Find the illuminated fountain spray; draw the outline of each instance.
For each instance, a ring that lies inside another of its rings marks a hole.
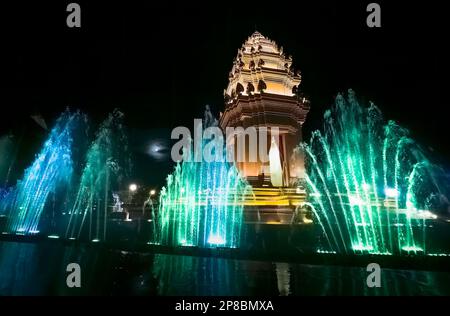
[[[14,187],[9,187],[7,188],[0,188],[0,216],[1,216],[5,217],[9,212],[10,211],[15,199],[16,193],[16,191]]]
[[[114,111],[101,125],[94,140],[87,151],[84,169],[81,174],[78,191],[69,213],[70,218],[66,230],[66,238],[77,239],[83,236],[88,236],[89,239],[95,241],[105,240],[106,236],[109,201],[113,191],[117,190],[119,184],[127,173],[130,164],[127,143],[127,139],[123,129],[122,120],[123,114],[118,111]]]
[[[218,148],[212,152],[216,157],[213,162],[208,162],[203,159],[195,159],[191,149],[184,153],[184,159],[176,165],[174,172],[167,177],[167,183],[160,193],[158,217],[158,225],[155,242],[165,245],[179,246],[224,247],[234,248],[239,247],[240,241],[243,211],[243,200],[247,191],[251,188],[232,163],[226,162],[226,151]],[[206,127],[217,126],[217,121],[213,118],[209,106],[206,106],[204,123]],[[204,141],[200,147],[204,148],[209,145]]]
[[[309,196],[307,205],[311,208],[315,216],[315,221],[321,229],[326,246],[326,251],[341,253],[366,253],[383,254],[406,253],[427,253],[427,236],[426,231],[429,221],[437,217],[433,212],[437,207],[434,197],[442,195],[436,175],[441,171],[430,163],[418,146],[409,136],[408,131],[391,121],[385,124],[380,111],[372,102],[368,108],[360,106],[353,91],[349,90],[348,99],[338,94],[334,107],[325,113],[324,132],[317,131],[313,133],[310,143],[301,145],[306,154],[307,168],[306,182]]]
[[[226,162],[189,162],[185,161],[176,165],[174,173],[168,176],[166,187],[160,192],[159,217],[160,232],[158,242],[162,244],[207,247],[238,247],[240,240],[243,207],[241,201],[247,189],[247,183],[243,180],[234,166]]]
[[[20,234],[28,234],[37,233],[42,213],[49,203],[56,205],[58,202],[63,203],[59,197],[66,197],[64,192],[68,187],[70,183],[73,171],[72,151],[74,131],[79,128],[82,115],[78,113],[73,114],[66,110],[57,121],[56,125],[50,132],[50,134],[42,149],[30,167],[25,170],[23,179],[19,180],[16,186],[5,194],[0,202],[0,208],[7,212],[8,219],[6,229],[8,232]]]

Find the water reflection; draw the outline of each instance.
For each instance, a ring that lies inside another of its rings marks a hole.
[[[289,264],[285,263],[276,263],[275,266],[276,266],[275,271],[276,269],[277,282],[279,294],[281,296],[286,296],[290,294],[290,268]]]
[[[143,254],[111,250],[97,246],[65,246],[53,243],[42,243],[36,244],[0,242],[0,295],[274,295],[450,295],[450,274],[443,272],[412,271],[383,269],[382,274],[381,288],[367,288],[366,283],[367,273],[364,268],[279,263],[157,254]],[[72,262],[80,263],[82,271],[82,288],[72,289],[66,287],[66,265]]]

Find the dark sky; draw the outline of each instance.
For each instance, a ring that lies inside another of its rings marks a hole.
[[[255,29],[282,45],[287,53],[293,55],[295,67],[302,71],[303,81],[301,87],[311,101],[311,111],[305,126],[305,134],[321,126],[323,111],[329,107],[337,93],[352,87],[360,98],[374,101],[389,118],[412,130],[413,136],[426,146],[433,148],[444,161],[450,162],[447,119],[448,97],[443,93],[448,91],[448,30],[444,9],[439,2],[417,5],[404,1],[378,1],[382,9],[382,28],[370,30],[366,25],[366,6],[370,1],[296,1],[219,2],[212,1],[202,4],[190,1],[161,3],[150,1],[132,3],[128,1],[114,2],[80,1],[82,12],[82,29],[68,29],[65,24],[67,0],[52,4],[42,1],[2,6],[1,49],[5,54],[1,73],[4,78],[0,92],[3,113],[0,117],[0,135],[10,132],[25,136],[19,160],[27,166],[46,134],[30,119],[30,114],[41,113],[50,126],[65,107],[79,108],[91,116],[95,125],[117,106],[125,113],[138,170],[135,176],[143,182],[159,184],[171,166],[168,162],[157,162],[145,153],[149,144],[167,140],[171,129],[179,125],[192,127],[194,117],[202,117],[204,104],[210,104],[216,114],[223,109],[223,91],[227,83],[227,77],[238,48]]]

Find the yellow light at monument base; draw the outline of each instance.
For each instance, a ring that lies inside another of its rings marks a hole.
[[[279,225],[283,223],[276,221],[269,221],[267,222],[266,223],[266,224],[273,225]]]

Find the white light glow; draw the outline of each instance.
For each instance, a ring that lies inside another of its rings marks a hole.
[[[389,198],[395,198],[399,196],[399,194],[398,190],[395,190],[397,189],[387,187],[386,189],[385,187],[385,196]]]
[[[221,245],[225,244],[225,240],[220,236],[216,235],[210,235],[207,242],[210,244],[215,245]]]
[[[354,195],[349,195],[349,201],[350,205],[354,206],[359,205],[364,205],[365,203],[366,202],[359,197]]]

